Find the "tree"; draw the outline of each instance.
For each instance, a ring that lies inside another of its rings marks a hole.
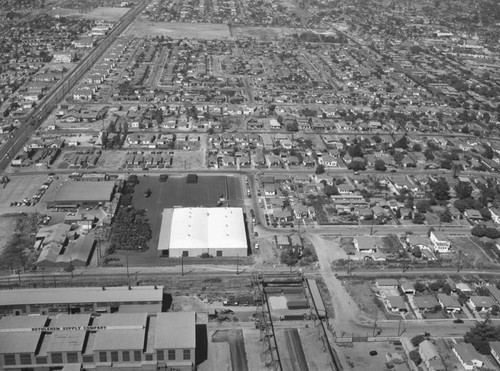
[[[385,162],[381,159],[377,159],[374,164],[374,169],[378,171],[386,171],[387,168]]]
[[[289,266],[295,266],[298,262],[300,259],[300,252],[296,249],[289,247],[282,252],[280,256],[280,262]]]
[[[445,178],[441,177],[436,181],[431,183],[430,186],[433,192],[436,199],[440,201],[449,199],[449,186]]]
[[[421,200],[417,202],[416,207],[418,212],[422,214],[423,214],[430,210],[430,205],[428,201],[426,200]]]
[[[323,190],[326,196],[339,195],[339,192],[337,187],[332,185],[325,184]]]
[[[483,154],[482,153],[483,157],[484,157],[488,159],[493,159],[494,155],[494,151],[493,150],[490,146],[486,145],[484,145],[485,150]]]
[[[483,225],[478,225],[474,227],[473,227],[471,231],[471,234],[477,237],[487,237],[493,239],[500,238],[500,230],[499,230],[495,228],[487,227]]]
[[[452,216],[450,211],[447,207],[447,209],[441,212],[439,216],[440,218],[440,222],[444,223],[448,223],[452,221]]]
[[[433,150],[429,148],[427,148],[424,152],[424,154],[426,158],[426,159],[431,161],[435,159],[435,157],[433,153]]]
[[[349,147],[348,152],[351,157],[363,157],[363,152],[361,144],[358,143]]]
[[[421,152],[422,150],[422,145],[418,143],[415,143],[413,146],[413,150],[417,152]]]
[[[418,347],[420,343],[428,339],[427,338],[424,334],[420,334],[415,336],[411,339],[411,342],[414,347]]]
[[[418,351],[416,350],[411,350],[409,354],[410,359],[418,366],[422,361],[422,360]]]
[[[464,335],[464,339],[466,343],[471,343],[474,347],[480,354],[487,355],[490,353],[489,341],[500,341],[500,327],[497,326],[493,326],[490,319],[486,318],[483,322],[479,322]]]
[[[414,285],[415,292],[416,291],[421,293],[425,291],[426,287],[426,286],[423,282],[419,281],[417,281]]]
[[[325,173],[325,166],[323,164],[319,164],[316,168],[315,173],[317,175],[319,175]]]
[[[403,135],[400,139],[396,141],[393,145],[394,148],[408,149],[408,140],[406,136],[407,135]]]
[[[456,185],[454,189],[458,198],[462,200],[470,197],[473,189],[469,182],[465,182],[459,181]]]
[[[299,131],[299,127],[297,122],[295,121],[291,122],[288,122],[285,126],[286,130],[288,131],[292,131],[296,132]]]
[[[354,171],[361,171],[366,169],[366,165],[364,161],[354,161],[349,165],[349,169],[350,169]]]
[[[425,218],[426,217],[422,214],[418,213],[414,215],[413,222],[416,224],[424,224]]]

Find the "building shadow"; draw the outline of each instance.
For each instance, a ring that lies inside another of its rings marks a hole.
[[[162,312],[168,312],[172,305],[173,299],[172,295],[169,293],[164,293],[163,295]]]
[[[208,359],[208,346],[207,325],[205,324],[196,324],[196,359],[195,361],[197,366]]]

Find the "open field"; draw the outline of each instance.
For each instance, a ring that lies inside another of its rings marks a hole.
[[[188,38],[211,39],[216,39],[229,38],[230,34],[228,26],[224,24],[187,23],[177,22],[135,22],[124,32],[123,36],[128,36],[132,35],[138,37],[145,37],[164,36],[174,38]]]
[[[362,280],[358,281],[354,280],[348,281],[342,281],[345,288],[354,301],[358,304],[361,310],[369,317],[375,319],[379,319],[386,318],[385,310],[382,310],[378,304],[378,300],[375,296],[373,290],[372,290],[370,281],[366,281]]]
[[[458,263],[459,256],[458,251],[461,251],[461,257],[460,255],[461,264],[466,266],[473,267],[481,267],[485,265],[490,265],[493,263],[490,257],[475,243],[469,238],[451,238],[452,246],[456,251],[453,255],[453,261]]]
[[[255,38],[259,40],[272,40],[290,35],[299,31],[289,28],[279,28],[257,27],[233,27],[231,36],[236,37],[251,37]]]
[[[130,10],[130,8],[103,7],[102,7],[99,7],[94,9],[89,12],[83,12],[78,9],[62,8],[54,9],[48,13],[52,15],[67,16],[79,16],[84,18],[108,21],[115,21],[119,20],[122,16]]]

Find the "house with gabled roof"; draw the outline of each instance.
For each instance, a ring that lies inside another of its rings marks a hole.
[[[437,294],[437,295],[439,303],[443,309],[444,310],[448,313],[458,313],[462,311],[462,307],[456,297],[440,293]]]
[[[453,345],[453,351],[459,360],[463,367],[467,370],[474,370],[478,368],[483,366],[484,362],[484,358],[479,354],[471,343],[467,343],[463,342],[464,343],[457,343]]]
[[[445,371],[446,369],[440,356],[438,352],[433,343],[428,340],[425,340],[419,344],[418,350],[421,357],[422,361],[426,367],[430,371]]]
[[[436,310],[437,307],[440,307],[440,304],[436,298],[432,295],[424,295],[422,296],[414,296],[413,300],[417,308],[418,308],[420,312],[430,312]]]

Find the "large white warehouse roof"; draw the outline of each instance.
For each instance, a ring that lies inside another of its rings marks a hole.
[[[175,249],[231,249],[238,248],[247,249],[247,243],[245,227],[242,208],[223,208],[215,207],[213,208],[183,208],[165,209],[163,213],[162,226],[159,241],[158,250]]]

